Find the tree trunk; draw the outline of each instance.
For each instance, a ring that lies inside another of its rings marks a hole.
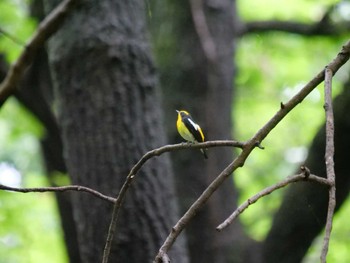
[[[62,132],[66,163],[73,183],[88,186],[109,195],[116,195],[130,169],[144,153],[165,143],[157,86],[157,81],[146,34],[143,2],[134,0],[122,1],[100,0],[102,1],[85,1],[78,6],[62,28],[49,42],[50,67],[56,91],[60,124]],[[165,155],[148,162],[136,177],[121,211],[117,234],[112,247],[110,262],[151,262],[175,221],[177,212],[169,160]],[[72,196],[81,254],[83,262],[100,262],[110,220],[112,205],[85,194],[77,193]],[[172,259],[176,262],[187,262],[184,240],[179,239],[172,251]],[[54,1],[47,1],[51,7]]]
[[[232,117],[231,113],[233,96],[234,58],[234,46],[235,42],[234,33],[236,16],[235,11],[235,1],[229,0],[222,1],[204,1],[204,9],[209,30],[216,47],[217,57],[216,61],[209,61],[203,52],[193,21],[189,1],[179,1],[163,4],[157,3],[150,21],[153,29],[164,96],[164,110],[166,114],[167,128],[171,142],[178,142],[182,140],[177,133],[175,125],[176,119],[175,109],[183,109],[188,110],[203,129],[206,140],[225,139],[232,139]],[[244,258],[245,249],[251,244],[243,232],[240,223],[236,224],[221,233],[215,232],[215,227],[225,219],[237,205],[237,192],[231,179],[227,182],[213,195],[205,208],[201,210],[186,231],[188,235],[192,263],[217,262],[248,262]],[[198,150],[187,150],[174,153],[173,157],[178,191],[181,199],[181,209],[183,213],[212,181],[233,159],[233,150],[229,148],[220,148],[208,150],[209,159],[205,160]],[[158,26],[162,20],[162,27]]]
[[[264,243],[263,250],[264,262],[288,262],[286,263],[300,262],[305,255],[314,238],[324,229],[326,219],[328,203],[328,191],[327,187],[308,182],[302,182],[289,186],[280,208],[274,217],[273,225]],[[350,187],[350,180],[348,168],[349,160],[348,155],[348,151],[350,147],[350,125],[348,114],[350,111],[350,83],[348,83],[341,94],[334,100],[335,130],[335,153],[336,193],[336,210],[338,210],[348,195]],[[310,152],[305,164],[310,169],[311,173],[315,174],[319,176],[326,177],[325,163],[324,159],[325,147],[325,127],[323,126],[316,136],[310,148]]]

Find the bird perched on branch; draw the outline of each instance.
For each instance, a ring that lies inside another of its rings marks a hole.
[[[176,122],[177,128],[177,129],[182,138],[183,138],[188,141],[193,143],[204,142],[204,135],[199,125],[194,122],[191,116],[188,112],[184,110],[179,110],[181,111],[175,110],[178,114],[177,123]],[[200,149],[206,159],[208,158],[206,151],[206,149]]]

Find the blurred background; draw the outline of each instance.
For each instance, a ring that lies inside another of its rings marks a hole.
[[[248,139],[271,118],[278,109],[280,102],[286,102],[333,59],[350,36],[350,1],[312,0],[281,1],[275,0],[238,0],[236,4],[238,20],[246,26],[237,27],[236,50],[233,59],[236,68],[231,110],[233,125],[232,135],[235,140],[243,141]],[[263,143],[265,150],[255,150],[248,159],[244,167],[235,173],[235,185],[239,192],[238,203],[242,202],[262,189],[283,179],[289,175],[295,174],[307,158],[310,146],[325,120],[323,106],[323,85],[320,85],[274,129]],[[19,262],[43,262],[62,263],[69,262],[63,236],[55,195],[51,193],[15,193],[0,191],[0,263]],[[49,180],[46,175],[40,142],[45,135],[45,129],[37,118],[15,98],[10,98],[0,110],[0,183],[8,186],[21,187],[47,186],[53,181],[58,185],[69,184],[70,180],[64,173],[56,172]],[[32,1],[0,0],[0,54],[8,64],[15,61],[38,24],[37,18],[32,17],[30,10]],[[270,230],[274,215],[281,204],[285,189],[275,192],[247,209],[240,217],[241,223],[249,237],[258,242],[262,242]],[[151,28],[151,38],[162,85],[167,81],[162,72],[171,62],[172,53],[167,48],[177,42],[172,32],[174,25],[170,22],[158,23],[155,5],[166,5],[157,1],[146,1],[149,24]],[[350,252],[348,245],[350,234],[350,226],[347,218],[350,213],[350,202],[346,200],[335,216],[329,251],[328,262],[346,262],[350,260]],[[348,62],[335,76],[333,84],[335,97],[343,92],[344,84],[349,81],[350,64]],[[302,262],[319,262],[323,233],[322,231],[313,242]],[[163,114],[170,123],[175,122],[176,117],[172,108]],[[275,21],[276,25],[260,25],[248,24],[254,21]],[[286,21],[305,26],[305,30],[293,29]],[[174,15],[176,8],[167,2],[167,14]],[[319,24],[320,30],[314,29],[307,31],[306,27]],[[202,119],[201,123],[205,128],[207,119]],[[194,111],[194,118],[202,113]],[[324,26],[319,23],[322,19],[326,20]],[[327,27],[333,28],[329,31],[321,30]],[[180,107],[187,107],[180,103],[176,104]],[[160,25],[154,30],[156,22]]]

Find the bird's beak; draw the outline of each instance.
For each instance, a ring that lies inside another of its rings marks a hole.
[[[180,111],[176,110],[177,113],[180,113],[178,112]]]

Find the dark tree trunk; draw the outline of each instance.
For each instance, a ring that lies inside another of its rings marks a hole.
[[[182,140],[177,133],[175,125],[176,119],[175,109],[187,109],[203,128],[207,140],[224,139],[232,139],[232,117],[231,113],[233,96],[234,58],[235,1],[226,0],[224,1],[204,1],[204,10],[206,14],[207,24],[216,47],[217,61],[208,61],[204,54],[194,26],[189,4],[189,1],[177,1],[165,4],[157,4],[151,23],[154,33],[158,55],[164,98],[164,109],[166,116],[168,133],[172,142],[178,142]],[[243,255],[249,241],[244,234],[239,223],[234,225],[221,233],[215,232],[215,227],[231,213],[237,204],[237,192],[231,179],[227,182],[214,194],[205,208],[200,211],[187,230],[191,257],[191,262],[217,262],[247,262]],[[174,166],[177,182],[177,188],[180,196],[182,212],[186,211],[190,205],[202,192],[219,173],[223,169],[233,160],[233,150],[228,148],[208,149],[209,160],[204,160],[199,151],[191,150],[181,151],[173,154]],[[158,25],[162,20],[162,28]]]
[[[85,1],[78,6],[62,28],[49,42],[50,67],[56,91],[60,124],[63,136],[63,144],[68,171],[74,184],[85,185],[109,195],[116,195],[129,170],[144,153],[165,143],[159,99],[156,87],[157,81],[146,34],[143,2],[134,0],[124,1],[101,0],[103,1]],[[175,221],[177,213],[170,166],[168,158],[164,156],[151,161],[143,167],[130,190],[120,215],[117,235],[112,246],[111,262],[151,262]],[[112,205],[77,192],[73,197],[73,206],[78,233],[80,250],[83,262],[100,262],[110,220]],[[184,240],[179,239],[172,251],[172,259],[176,262],[187,262]],[[51,7],[54,1],[47,1]]]
[[[327,213],[328,201],[328,191],[326,187],[312,183],[305,182],[295,184],[289,187],[284,198],[281,206],[274,218],[272,228],[265,241],[263,248],[264,262],[288,262],[292,263],[300,262],[305,255],[310,245],[314,239],[324,228]],[[335,129],[335,152],[336,194],[337,210],[342,204],[348,195],[350,187],[349,164],[348,152],[350,147],[350,122],[348,116],[350,109],[350,83],[348,83],[344,89],[343,93],[338,96],[334,101]],[[325,148],[325,127],[322,127],[316,136],[310,148],[310,152],[305,164],[311,171],[311,173],[324,177],[326,176],[324,156]]]

